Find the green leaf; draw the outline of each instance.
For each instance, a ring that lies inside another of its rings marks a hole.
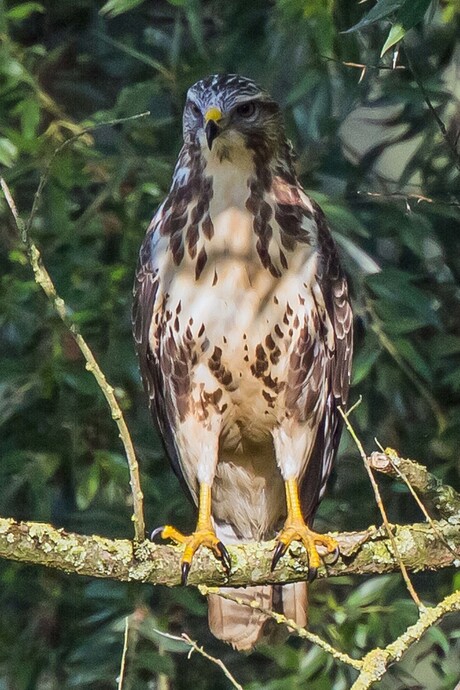
[[[16,146],[8,139],[4,137],[0,137],[0,164],[10,167],[14,164],[18,155],[18,150]]]
[[[393,341],[395,346],[400,354],[420,376],[428,382],[431,383],[433,379],[432,372],[426,361],[423,358],[410,341],[404,338],[397,338]]]
[[[323,76],[320,70],[310,70],[293,86],[286,99],[286,105],[289,106],[293,105],[303,98],[315,87],[319,84]]]
[[[20,116],[23,136],[27,140],[31,140],[35,139],[40,119],[40,107],[35,98],[31,97],[19,102],[17,106],[13,109],[13,113]]]
[[[368,580],[359,586],[351,593],[346,602],[347,608],[352,609],[367,606],[376,602],[381,603],[384,596],[390,590],[394,588],[398,581],[391,575],[384,575],[386,576],[373,577]]]
[[[35,12],[44,13],[45,11],[43,5],[37,2],[25,2],[14,7],[10,9],[5,13],[9,20],[17,21],[25,19]]]
[[[397,23],[392,26],[387,38],[381,51],[380,57],[382,57],[386,52],[403,38],[406,33],[406,30],[401,24]]]
[[[95,462],[85,471],[83,480],[79,482],[76,493],[76,502],[79,509],[83,510],[87,508],[95,497],[100,485],[100,468]]]
[[[142,654],[138,654],[135,658],[134,664],[136,671],[140,669],[150,671],[156,674],[162,673],[168,676],[172,676],[174,672],[174,665],[171,657],[157,651],[149,649],[144,649]]]
[[[367,276],[365,281],[376,297],[375,308],[379,315],[385,323],[385,328],[388,332],[403,333],[425,326],[440,327],[440,320],[438,309],[438,304],[434,297],[411,284],[417,277],[397,269],[387,268],[379,273]]]
[[[376,336],[371,330],[366,335],[366,337],[364,345],[355,357],[353,365],[353,385],[356,385],[366,378],[369,373],[378,359],[382,349]]]
[[[443,379],[443,383],[448,385],[452,387],[455,392],[460,392],[460,369],[458,368],[452,371],[446,376]]]
[[[144,2],[144,0],[110,0],[99,10],[102,15],[106,14],[112,17],[114,17],[129,11],[136,7]]]
[[[442,333],[444,334],[435,335],[430,342],[430,354],[436,357],[446,357],[460,353],[460,337],[458,336]]]
[[[431,627],[427,632],[427,637],[431,638],[431,640],[443,650],[444,654],[448,654],[450,646],[449,640],[443,631],[438,627]]]
[[[380,56],[381,57],[393,46],[402,39],[409,30],[422,21],[425,14],[432,0],[405,0],[396,17],[395,23],[392,27],[383,47]]]
[[[379,21],[379,20],[387,18],[401,8],[404,0],[379,0],[376,4],[359,22],[343,33],[350,33],[367,27]]]

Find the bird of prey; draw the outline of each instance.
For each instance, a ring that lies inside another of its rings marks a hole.
[[[352,349],[352,316],[346,280],[322,210],[302,189],[294,169],[292,149],[286,138],[279,105],[252,80],[233,74],[207,76],[189,88],[183,118],[183,142],[168,195],[155,214],[142,244],[134,289],[133,330],[142,376],[152,411],[174,469],[199,509],[196,530],[188,537],[169,526],[161,527],[161,535],[184,545],[181,580],[185,583],[195,551],[204,546],[212,550],[228,571],[232,565],[225,544],[276,538],[272,568],[295,540],[302,543],[307,551],[311,578],[320,563],[318,544],[331,554],[338,551],[334,539],[311,531],[312,522],[330,474],[342,430],[338,406],[346,406]],[[209,599],[209,621],[212,632],[238,649],[251,649],[262,636],[267,615],[215,595]],[[306,623],[306,582],[285,585],[249,587],[237,593],[267,609],[277,609],[303,627]]]

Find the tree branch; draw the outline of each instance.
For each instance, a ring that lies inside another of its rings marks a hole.
[[[259,611],[279,624],[288,626],[290,632],[317,645],[336,659],[358,670],[362,668],[362,660],[351,658],[348,654],[341,652],[333,647],[327,642],[314,633],[305,628],[298,626],[294,620],[286,618],[286,616],[271,609],[261,606],[257,600],[250,600],[237,596],[233,593],[229,593],[223,588],[213,587],[209,587],[205,585],[199,585],[199,591],[205,596],[217,594],[222,598]]]
[[[0,518],[0,558],[44,566],[70,573],[122,581],[134,581],[173,586],[180,584],[180,560],[183,547],[156,544],[146,541],[139,544],[120,539],[114,540],[94,535],[90,536],[67,532],[47,524],[31,522],[18,522],[12,519]],[[274,545],[274,541],[227,546],[233,563],[228,580],[221,565],[208,550],[201,550],[195,555],[188,580],[191,585],[242,586],[251,584],[282,583],[305,580],[308,574],[308,563],[304,549],[300,544],[293,547],[290,554],[282,558],[274,573],[270,569]],[[443,537],[441,541],[431,527],[425,523],[391,527],[398,551],[407,569],[411,571],[436,570],[455,565],[460,565],[460,561],[452,551],[460,546],[460,525],[441,520],[433,522]],[[317,576],[322,578],[348,574],[375,574],[399,571],[399,564],[393,555],[392,544],[384,528],[369,527],[366,531],[333,535],[338,541],[341,552],[339,560],[333,565],[322,565]]]
[[[362,660],[363,664],[361,671],[351,690],[367,690],[384,676],[390,664],[400,660],[403,655],[411,645],[418,641],[424,632],[448,613],[460,610],[460,589],[442,600],[437,606],[425,609],[420,615],[416,623],[408,628],[400,637],[383,649],[379,648],[371,650]]]
[[[402,474],[410,484],[424,499],[425,503],[435,508],[444,519],[449,520],[455,518],[460,522],[460,495],[451,486],[443,484],[422,465],[412,460],[403,458],[394,449],[386,448],[384,453],[375,452],[370,455],[369,462],[373,468],[394,478],[400,479]]]

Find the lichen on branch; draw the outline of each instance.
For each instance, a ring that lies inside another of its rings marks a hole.
[[[47,524],[32,522],[17,522],[12,519],[0,518],[0,557],[16,561],[39,565],[88,576],[125,581],[134,581],[173,586],[180,584],[180,567],[181,547],[165,544],[156,544],[146,541],[139,544],[126,540],[70,533]],[[273,541],[228,546],[232,562],[232,572],[227,580],[221,565],[208,550],[202,549],[195,556],[189,578],[190,585],[204,584],[218,586],[242,586],[252,584],[293,582],[306,579],[308,574],[308,562],[302,546],[297,544],[280,562],[273,573],[270,568],[274,545]],[[443,535],[445,542],[440,540],[429,524],[419,523],[404,526],[392,525],[393,535],[406,567],[411,571],[436,570],[458,564],[454,553],[460,546],[460,526],[446,521],[436,521],[436,527]],[[398,571],[399,565],[393,556],[391,543],[383,528],[370,527],[362,532],[341,533],[333,535],[338,541],[342,554],[335,565],[325,565],[319,569],[318,578],[331,577],[346,574],[374,574]]]

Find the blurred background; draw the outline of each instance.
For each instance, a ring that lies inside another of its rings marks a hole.
[[[0,165],[21,213],[29,214],[42,171],[58,145],[87,126],[151,110],[151,115],[119,125],[101,127],[73,142],[54,159],[31,230],[46,265],[117,394],[124,409],[140,459],[148,529],[169,522],[188,532],[193,528],[193,512],[169,466],[148,415],[131,339],[130,318],[131,292],[139,245],[153,212],[167,192],[181,140],[181,113],[187,88],[199,78],[220,71],[238,72],[259,81],[282,103],[287,130],[298,153],[298,171],[306,190],[324,207],[350,280],[355,316],[355,356],[351,403],[363,399],[352,420],[368,453],[376,449],[375,440],[425,464],[442,480],[459,488],[460,404],[460,295],[459,206],[460,56],[458,0],[412,3],[420,15],[401,43],[380,55],[399,7],[408,3],[381,0],[378,21],[365,20],[374,3],[339,0],[143,0],[0,2]],[[0,565],[0,690],[115,689],[122,653],[125,616],[134,612],[124,688],[225,690],[231,686],[219,668],[197,654],[188,659],[186,646],[161,637],[156,630],[188,634],[225,663],[246,690],[346,690],[357,673],[307,643],[296,639],[242,656],[213,638],[207,630],[205,601],[195,589],[153,587],[92,580],[4,561]],[[0,201],[0,515],[47,522],[83,533],[132,538],[131,505],[126,461],[106,404],[74,343],[35,282],[3,196]],[[417,611],[398,574],[364,578],[342,577],[316,583],[311,586],[310,629],[354,657],[391,641],[416,619]],[[388,674],[378,688],[452,690],[460,678],[460,616],[453,615],[431,630]],[[381,521],[361,460],[349,436],[344,433],[339,460],[315,524],[319,530],[355,530]],[[403,485],[378,477],[391,522],[421,521],[421,514]],[[432,605],[460,585],[460,575],[450,571],[416,575],[413,582],[423,601]]]

